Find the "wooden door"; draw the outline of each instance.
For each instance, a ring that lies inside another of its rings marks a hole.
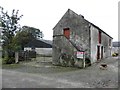
[[[70,37],[70,29],[69,28],[65,28],[64,31],[64,36],[69,39]]]

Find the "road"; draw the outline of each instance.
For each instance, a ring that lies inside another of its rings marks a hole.
[[[94,64],[91,66],[84,69],[80,69],[64,72],[49,73],[50,71],[47,73],[31,73],[19,71],[11,69],[3,69],[2,72],[2,88],[117,88],[118,86],[118,59],[116,58],[111,57],[103,60],[99,63]],[[107,63],[108,66],[106,70],[101,70],[99,67],[101,63],[104,63],[102,62]],[[43,67],[42,71],[44,69]]]

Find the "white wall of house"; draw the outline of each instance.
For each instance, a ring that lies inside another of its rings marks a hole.
[[[93,63],[97,61],[97,52],[98,38],[98,31],[95,27],[91,26],[90,28],[91,40],[91,63]]]
[[[104,48],[104,55],[103,53],[104,57],[105,58],[106,58],[110,56],[111,56],[112,47],[112,40],[109,36],[104,33],[102,33],[101,38],[102,39],[101,43]],[[109,41],[110,39],[111,41]],[[110,44],[109,45],[109,43],[110,43]]]
[[[52,48],[36,48],[36,50],[37,54],[44,55],[52,55]]]
[[[111,56],[111,55],[112,41],[112,40],[109,36],[102,32],[101,33],[101,44],[99,44],[98,36],[99,30],[95,27],[91,25],[90,29],[91,39],[91,63],[93,63],[97,61],[97,46],[101,47],[100,48],[100,55],[99,55],[101,60],[102,56],[101,58],[102,51],[101,53],[102,49],[101,49],[103,46],[103,58],[105,58]],[[111,46],[109,46],[109,39],[111,39],[111,43],[110,41],[111,45]]]
[[[48,55],[52,56],[52,48],[35,48],[36,53],[39,55]],[[28,50],[32,50],[31,49],[30,47],[26,47],[25,46],[24,51]]]

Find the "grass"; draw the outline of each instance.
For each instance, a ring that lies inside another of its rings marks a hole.
[[[0,58],[0,66],[2,63],[2,58]]]
[[[3,69],[10,69],[19,68],[20,66],[20,64],[3,64],[2,62],[2,58],[0,58],[0,64]]]
[[[20,68],[22,66],[19,64],[3,64],[2,67],[4,69],[11,69]]]
[[[5,69],[18,71],[22,72],[33,73],[45,74],[56,73],[71,72],[72,71],[78,70],[80,69],[71,67],[67,67],[55,66],[51,64],[53,63],[47,63],[47,62],[51,62],[52,58],[53,57],[37,57],[35,61],[34,60],[28,61],[22,61],[18,64],[6,64],[2,65],[2,68]],[[44,61],[45,58],[45,61],[48,61],[44,63],[45,62],[41,63],[39,62]],[[44,67],[47,66],[49,67]],[[2,62],[2,59],[1,60]]]
[[[2,58],[0,56],[0,69],[2,66]]]

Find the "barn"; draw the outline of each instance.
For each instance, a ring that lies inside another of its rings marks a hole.
[[[55,26],[53,29],[53,64],[56,65],[76,66],[82,67],[88,64],[87,63],[87,62],[90,64],[97,62],[98,62],[104,58],[106,58],[110,56],[111,54],[112,40],[113,38],[97,26],[85,19],[84,16],[80,15],[79,15],[73,11],[69,9],[67,11]]]
[[[35,49],[36,53],[39,55],[47,55],[51,56],[52,54],[52,41],[48,40],[42,40],[44,39],[38,40],[35,39],[33,40],[27,44],[25,45],[24,50],[24,51],[29,50]]]

